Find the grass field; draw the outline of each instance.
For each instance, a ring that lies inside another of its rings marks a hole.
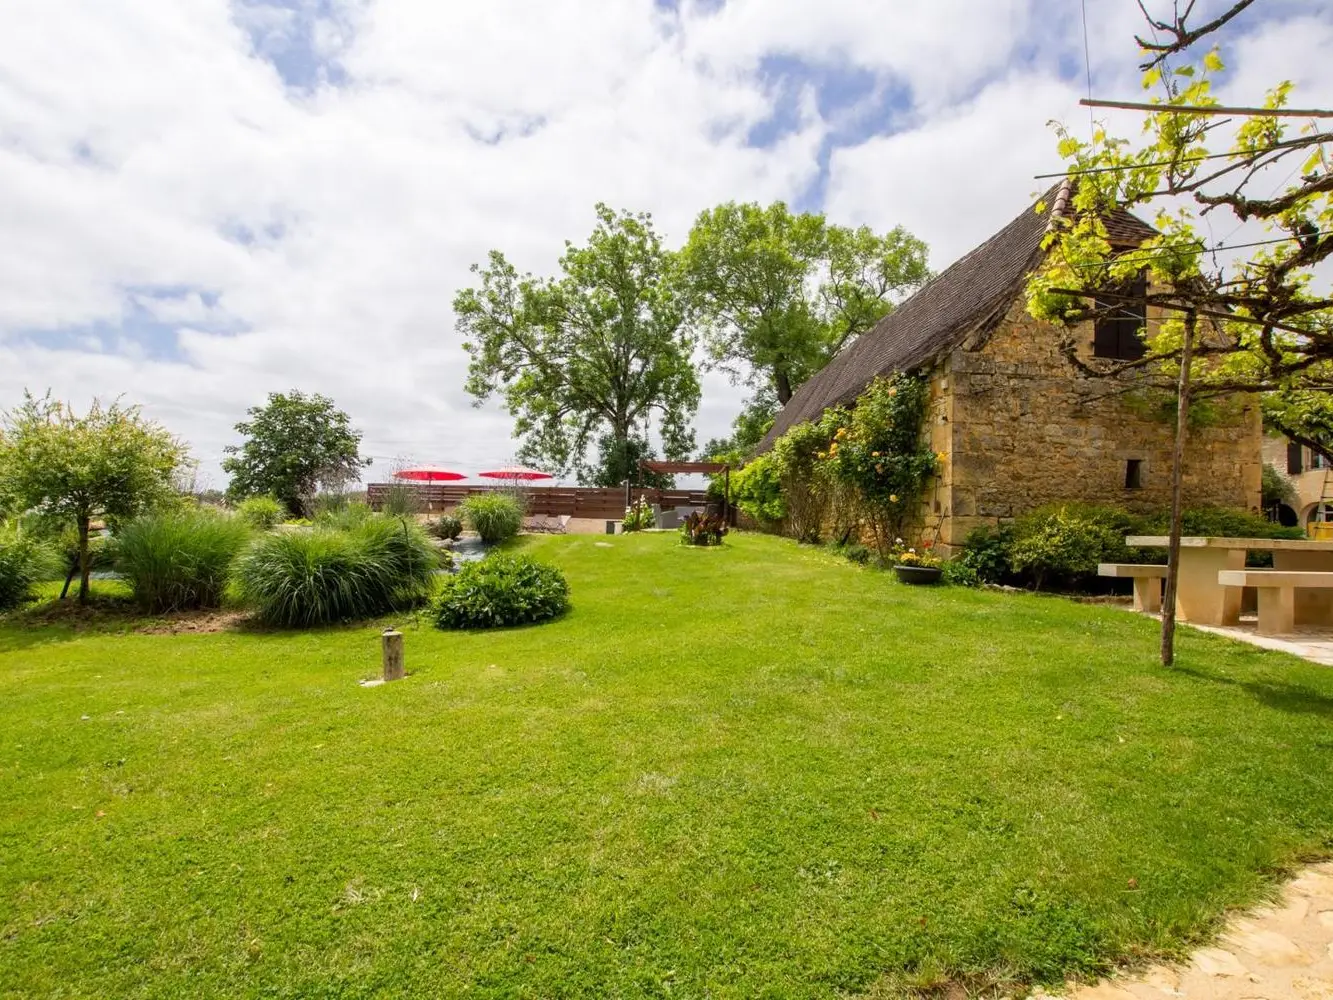
[[[447,634],[405,622],[409,679],[369,690],[356,683],[379,669],[376,625],[295,633],[138,634],[117,624],[81,630],[0,621],[0,997],[842,997],[962,984],[1008,986],[1099,973],[1114,961],[1175,953],[1206,935],[1226,908],[1256,901],[1290,865],[1333,849],[1333,670],[1184,629],[1175,670],[1155,666],[1156,626],[1122,611],[1033,596],[901,587],[891,577],[773,537],[732,536],[721,550],[689,549],[659,536],[543,538],[528,548],[566,569],[575,609],[553,625],[488,634]]]

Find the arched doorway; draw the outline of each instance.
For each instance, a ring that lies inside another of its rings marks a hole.
[[[1281,502],[1276,502],[1268,506],[1265,513],[1269,520],[1285,527],[1298,527],[1301,523],[1299,515],[1291,506]]]
[[[1318,503],[1312,505],[1305,510],[1304,517],[1305,524],[1318,523],[1333,523],[1333,503]]]

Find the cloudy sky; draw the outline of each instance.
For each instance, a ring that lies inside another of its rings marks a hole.
[[[296,0],[8,0],[0,40],[0,408],[12,405],[26,386],[84,405],[90,397],[123,395],[188,440],[213,486],[225,482],[217,465],[235,422],[270,391],[299,388],[332,396],[362,429],[377,479],[396,455],[473,471],[511,457],[510,419],[493,404],[477,410],[462,390],[466,361],[449,307],[472,262],[499,247],[522,269],[550,272],[565,240],[587,237],[595,201],[653,213],[670,242],[680,242],[699,209],[726,200],[785,201],[847,224],[904,225],[928,242],[938,270],[1018,213],[1059,165],[1047,121],[1058,118],[1086,131],[1084,33],[1076,0]],[[1333,14],[1320,0],[1260,0],[1230,31],[1225,97],[1250,101],[1283,76],[1298,82],[1301,104],[1333,105]],[[1093,91],[1100,96],[1136,97],[1133,0],[1086,0]],[[743,396],[721,377],[707,376],[698,439],[724,433]]]

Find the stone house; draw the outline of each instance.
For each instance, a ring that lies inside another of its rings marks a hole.
[[[1040,215],[1032,205],[991,238],[951,265],[803,384],[781,412],[760,451],[795,424],[817,418],[827,407],[851,404],[876,376],[913,370],[929,376],[932,402],[928,430],[932,449],[943,454],[942,471],[922,507],[923,536],[957,546],[974,526],[994,524],[1054,501],[1085,501],[1143,511],[1168,506],[1175,418],[1118,391],[1114,380],[1083,377],[1059,351],[1064,330],[1029,317],[1023,295],[1026,278],[1041,261],[1048,225],[1070,204],[1068,180],[1044,196],[1050,213]],[[1186,504],[1259,510],[1261,491],[1261,420],[1257,401],[1242,397],[1227,405],[1216,419],[1192,431],[1184,474]],[[1159,319],[1143,307],[1074,330],[1081,358],[1139,358],[1146,349],[1135,331],[1146,326],[1149,338]],[[1122,211],[1105,222],[1113,242],[1133,248],[1155,232],[1135,216]]]
[[[1283,503],[1267,513],[1286,526],[1299,526],[1308,529],[1311,524],[1323,524],[1329,527],[1319,531],[1333,529],[1333,466],[1320,454],[1277,434],[1265,434],[1262,446],[1263,462],[1277,470],[1292,486],[1296,499],[1295,505]]]

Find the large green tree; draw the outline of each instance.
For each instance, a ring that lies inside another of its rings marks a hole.
[[[1064,353],[1083,374],[1170,391],[1176,398],[1177,427],[1172,479],[1172,520],[1161,651],[1164,665],[1173,660],[1174,609],[1183,485],[1181,472],[1193,399],[1242,392],[1264,394],[1266,419],[1306,443],[1326,445],[1332,411],[1326,396],[1333,387],[1333,289],[1326,266],[1333,253],[1333,133],[1322,127],[1333,111],[1289,108],[1290,82],[1277,83],[1255,107],[1222,106],[1211,93],[1212,79],[1225,68],[1218,48],[1197,55],[1198,43],[1247,9],[1253,0],[1238,0],[1209,23],[1191,25],[1192,2],[1168,20],[1149,19],[1153,41],[1139,38],[1147,101],[1092,102],[1144,112],[1143,135],[1136,142],[1095,129],[1088,142],[1061,128],[1059,148],[1074,179],[1051,222],[1045,262],[1027,285],[1029,310],[1035,317],[1067,324]],[[1142,357],[1120,361],[1091,360],[1080,351],[1080,324],[1120,314],[1129,304],[1155,318]],[[1105,222],[1120,209],[1155,209],[1158,234],[1131,247],[1112,239]],[[1212,233],[1230,234],[1220,247]]]
[[[186,447],[157,423],[144,418],[139,408],[114,402],[106,407],[96,400],[82,417],[48,394],[40,399],[27,392],[21,405],[5,414],[0,440],[0,491],[17,510],[34,510],[52,522],[72,525],[78,533],[79,603],[88,603],[90,563],[89,532],[93,518],[130,518],[174,497],[177,476],[187,465]]]
[[[231,477],[226,496],[234,502],[256,495],[271,495],[283,503],[294,517],[303,515],[307,503],[322,489],[341,489],[360,478],[360,470],[371,463],[359,455],[360,433],[351,426],[350,417],[326,396],[295,391],[269,394],[267,404],[247,409],[249,419],[235,424],[235,430],[247,439],[240,445],[226,446],[222,467]]]
[[[706,347],[714,363],[751,388],[770,387],[779,406],[785,405],[797,388],[851,341],[870,328],[892,309],[895,299],[923,284],[929,277],[926,245],[900,226],[881,236],[864,226],[854,229],[830,224],[822,214],[793,214],[783,202],[768,205],[725,203],[700,214],[680,255],[693,316],[704,331]]]
[[[471,358],[466,388],[479,402],[498,392],[514,419],[522,459],[563,472],[573,468],[584,481],[613,476],[608,463],[621,462],[633,449],[631,442],[655,431],[667,458],[684,459],[694,443],[691,422],[701,394],[691,355],[694,344],[686,326],[674,254],[664,248],[647,214],[617,213],[599,203],[596,227],[585,246],[566,245],[558,277],[521,276],[500,251],[491,251],[486,266],[473,265],[481,285],[460,291],[453,302],[457,325]],[[595,449],[601,460],[589,458]]]

